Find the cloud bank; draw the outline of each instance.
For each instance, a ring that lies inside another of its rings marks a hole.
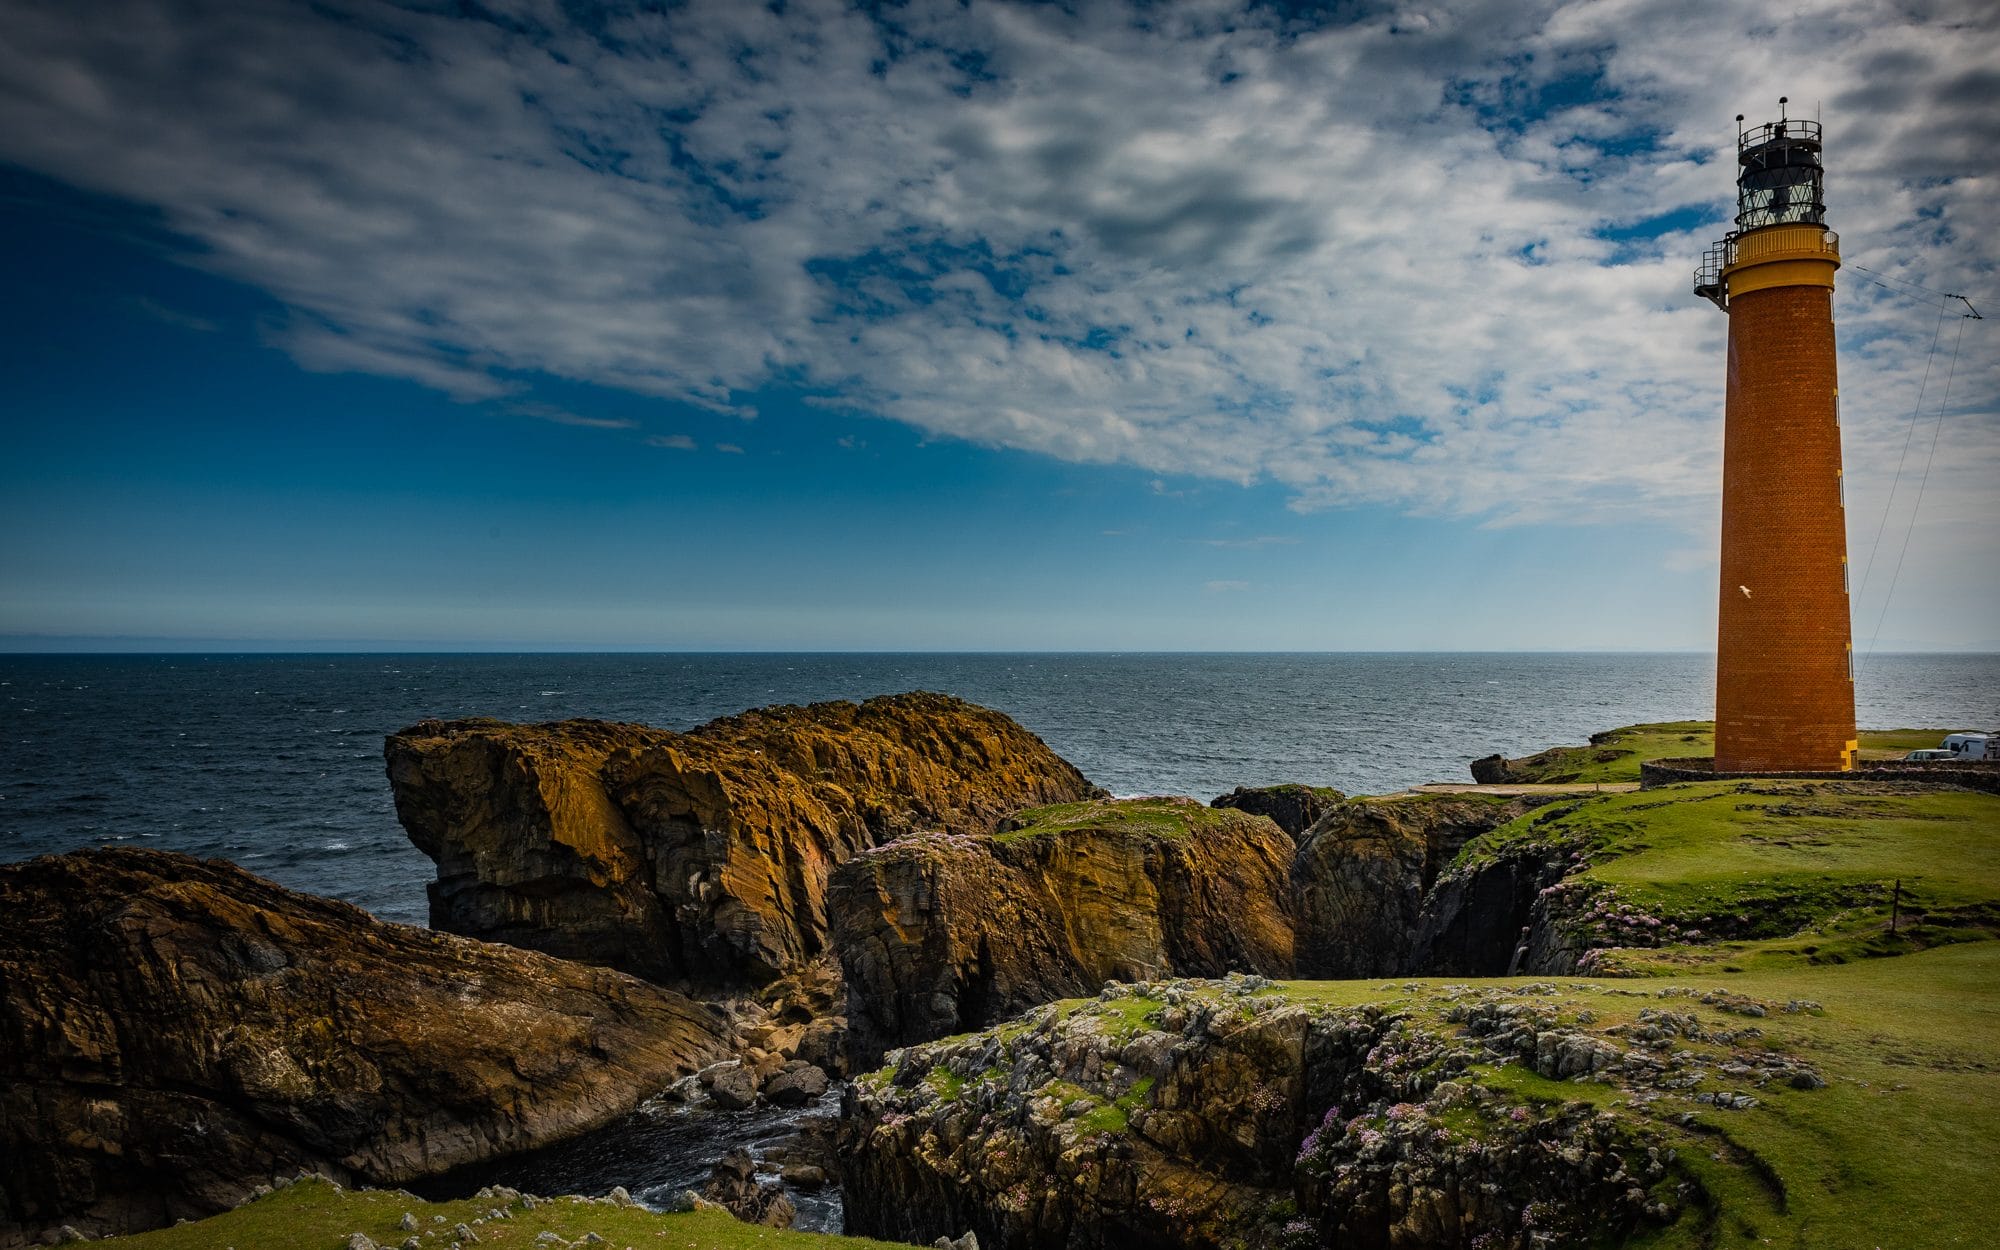
[[[513,0],[485,5],[260,2],[0,0],[0,160],[156,209],[196,265],[267,290],[288,310],[277,340],[308,368],[384,373],[560,421],[592,421],[530,406],[537,377],[572,379],[747,416],[755,392],[779,387],[945,437],[1164,474],[1282,483],[1299,508],[1372,504],[1491,523],[1654,516],[1697,531],[1713,523],[1725,319],[1686,290],[1700,248],[1727,228],[1736,112],[1760,119],[1784,92],[1828,125],[1830,215],[1853,261],[1896,281],[1970,292],[1994,291],[2000,23],[1986,4],[1827,0],[1782,6],[1670,0],[1359,6],[1338,22],[1306,24],[1259,5],[886,5],[697,3],[646,12]],[[1935,310],[1850,274],[1840,298],[1850,448],[1896,447],[1911,416]],[[2000,469],[2000,353],[1974,332],[1952,382],[1953,454],[1931,480],[1931,513],[1990,516]],[[1864,453],[1852,474],[1871,502],[1887,469]]]

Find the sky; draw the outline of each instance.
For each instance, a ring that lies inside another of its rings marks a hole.
[[[1847,260],[1836,295],[1857,650],[2000,649],[2000,9],[1983,2],[1593,0],[1571,3],[683,3],[0,0],[0,649],[185,647],[1100,650],[1712,649],[1726,317],[1690,292],[1690,271],[1732,215],[1735,117],[1818,116],[1827,128],[1827,210]]]

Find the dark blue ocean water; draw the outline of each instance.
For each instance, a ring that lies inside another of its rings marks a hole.
[[[683,728],[748,707],[931,688],[1009,712],[1114,793],[1185,793],[1206,799],[1235,786],[1300,781],[1374,794],[1429,780],[1466,780],[1469,760],[1496,751],[1515,755],[1634,721],[1708,718],[1713,660],[1702,654],[1427,654],[1078,655],[584,655],[0,656],[0,861],[106,843],[140,844],[228,858],[291,887],[350,900],[385,918],[422,924],[431,863],[409,845],[396,822],[381,759],[383,735],[425,717],[489,716],[534,721],[586,716]],[[1863,726],[2000,727],[2000,656],[1874,656],[1857,685]]]

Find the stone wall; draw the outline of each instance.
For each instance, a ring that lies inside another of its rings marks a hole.
[[[1836,781],[1877,781],[1969,789],[2000,795],[2000,761],[1930,762],[1902,761],[1873,761],[1846,772],[1768,772],[1715,771],[1712,758],[1685,758],[1642,762],[1640,788],[1649,789],[1680,782],[1744,779],[1786,779]]]

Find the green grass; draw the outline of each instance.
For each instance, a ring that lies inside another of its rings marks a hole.
[[[1733,975],[1667,983],[1571,978],[1425,978],[1403,982],[1294,982],[1278,990],[1290,1001],[1349,1008],[1372,1002],[1435,1020],[1458,987],[1552,985],[1555,992],[1528,1000],[1557,1006],[1567,1020],[1588,1009],[1594,1030],[1635,1021],[1642,1006],[1692,1012],[1712,1027],[1762,1029],[1762,1043],[1806,1059],[1829,1081],[1823,1090],[1767,1087],[1754,1091],[1761,1105],[1742,1111],[1718,1111],[1669,1097],[1648,1113],[1628,1106],[1616,1086],[1548,1080],[1514,1064],[1474,1069],[1480,1082],[1526,1103],[1586,1102],[1673,1138],[1682,1158],[1724,1210],[1709,1242],[1688,1219],[1634,1243],[1655,1250],[1758,1250],[1770,1246],[1801,1250],[1987,1247],[2000,1220],[2000,1188],[1991,1183],[1992,1162],[2000,1150],[2000,942],[1983,942],[1840,966],[1758,967]],[[1750,996],[1774,1008],[1768,1017],[1749,1020],[1687,998],[1659,999],[1657,990],[1682,987]],[[1824,1010],[1787,1013],[1775,1009],[1794,999],[1818,1002]],[[1783,1203],[1762,1179],[1776,1177]],[[1480,1127],[1464,1116],[1459,1131]]]
[[[968,1081],[961,1077],[942,1066],[934,1066],[924,1079],[941,1102],[955,1101]]]
[[[1631,971],[1772,959],[1782,962],[1835,962],[1990,936],[2000,913],[2000,797],[1959,791],[1888,793],[1866,784],[1715,781],[1632,794],[1598,796],[1521,818],[1468,848],[1472,860],[1524,841],[1586,850],[1590,865],[1571,879],[1610,888],[1619,901],[1680,926],[1759,942],[1679,946],[1660,956],[1637,952],[1619,966]],[[1896,882],[1901,889],[1899,933],[1886,932]]]
[[[416,1215],[424,1250],[442,1250],[451,1243],[450,1230],[502,1205],[496,1198],[431,1204],[396,1191],[341,1191],[326,1181],[299,1182],[231,1211],[202,1221],[94,1243],[123,1250],[345,1250],[350,1233],[362,1232],[384,1247],[398,1247],[411,1235],[398,1225],[405,1212]],[[746,1224],[716,1211],[658,1215],[642,1209],[560,1199],[544,1202],[531,1211],[516,1201],[510,1208],[512,1218],[478,1225],[479,1247],[512,1247],[516,1250],[546,1250],[551,1243],[536,1243],[537,1234],[547,1230],[573,1241],[595,1231],[610,1249],[683,1250],[906,1250],[898,1244],[867,1239],[782,1231]]]
[[[1708,757],[1714,754],[1712,721],[1688,721],[1632,725],[1595,735],[1592,745],[1554,747],[1509,764],[1518,781],[1529,783],[1585,783],[1637,781],[1641,762],[1663,758]],[[1941,729],[1860,730],[1858,737],[1862,756],[1869,759],[1898,758],[1910,750],[1937,747],[1949,731]]]
[[[1094,800],[1029,808],[1015,815],[995,838],[1003,842],[1084,830],[1177,838],[1185,837],[1199,829],[1224,826],[1247,819],[1241,812],[1211,808],[1193,799],[1177,797]]]

